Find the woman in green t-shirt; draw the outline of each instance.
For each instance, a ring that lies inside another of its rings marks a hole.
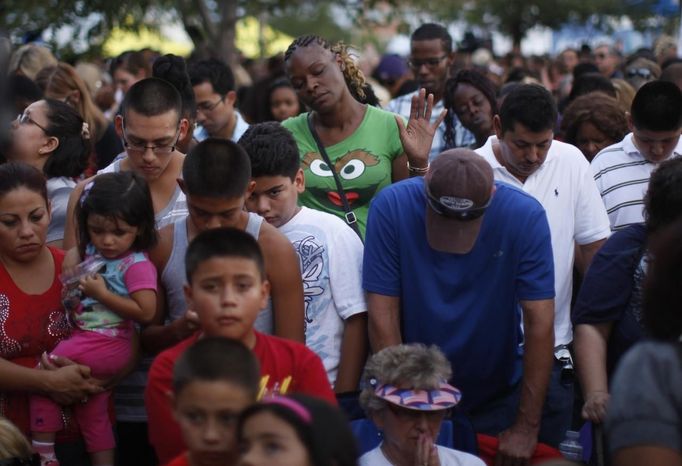
[[[350,208],[355,215],[362,237],[364,233],[370,201],[379,190],[393,182],[412,176],[424,175],[428,167],[428,155],[435,130],[446,114],[442,114],[434,124],[429,124],[434,97],[425,98],[425,90],[412,103],[412,111],[406,127],[401,117],[361,102],[365,97],[365,79],[343,43],[332,44],[317,36],[301,36],[291,44],[285,54],[287,74],[297,94],[311,111],[284,121],[283,125],[291,131],[297,142],[306,179],[306,190],[299,198],[302,205],[334,214],[344,218],[346,212],[331,169],[322,156],[308,125],[309,120],[323,144],[344,191]]]

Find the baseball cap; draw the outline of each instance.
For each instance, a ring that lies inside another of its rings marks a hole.
[[[377,78],[382,81],[394,80],[399,78],[406,74],[408,70],[404,59],[398,55],[394,54],[386,54],[382,56],[374,74]]]
[[[473,249],[483,220],[482,216],[491,202],[494,183],[493,170],[485,159],[469,149],[452,149],[442,153],[432,162],[424,180],[427,201],[426,210],[426,229],[428,244],[435,250],[448,253],[465,254]]]

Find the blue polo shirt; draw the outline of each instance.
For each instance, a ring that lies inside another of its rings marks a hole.
[[[427,242],[425,222],[426,199],[422,177],[417,177],[394,184],[381,191],[372,203],[368,219],[363,268],[363,287],[368,292],[401,298],[401,327],[403,341],[438,345],[450,360],[453,371],[453,383],[463,391],[462,408],[471,411],[495,398],[507,395],[521,379],[523,346],[519,300],[541,300],[554,298],[554,275],[550,233],[544,209],[533,197],[505,183],[497,182],[493,199],[483,218],[480,232],[473,249],[467,254],[442,253],[431,248]]]

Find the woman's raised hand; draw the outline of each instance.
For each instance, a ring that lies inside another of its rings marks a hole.
[[[434,136],[438,127],[443,121],[448,111],[444,109],[435,121],[431,124],[431,119],[434,102],[434,98],[433,94],[426,95],[426,91],[423,87],[418,93],[412,97],[410,115],[406,127],[403,122],[402,117],[396,115],[396,121],[398,125],[400,138],[410,166],[418,169],[427,167],[428,163],[429,155]]]

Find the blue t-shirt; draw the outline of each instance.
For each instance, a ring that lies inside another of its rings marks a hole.
[[[647,233],[645,225],[641,223],[630,225],[615,232],[594,256],[585,276],[572,313],[572,325],[609,323],[613,324],[607,346],[607,373],[611,376],[618,362],[631,346],[643,338],[644,334],[642,319],[642,288],[645,272],[646,257],[645,252]]]
[[[519,381],[522,374],[522,345],[520,300],[541,300],[554,298],[554,273],[550,234],[545,212],[539,202],[529,195],[507,184],[496,182],[496,192],[484,217],[479,235],[472,251],[467,254],[453,254],[438,252],[430,247],[427,240],[425,223],[426,199],[422,178],[414,178],[392,185],[380,192],[371,205],[366,238],[363,271],[363,287],[369,292],[401,298],[401,327],[403,341],[439,345],[452,364],[454,384],[463,391],[462,408],[473,411],[491,400],[508,394]]]

